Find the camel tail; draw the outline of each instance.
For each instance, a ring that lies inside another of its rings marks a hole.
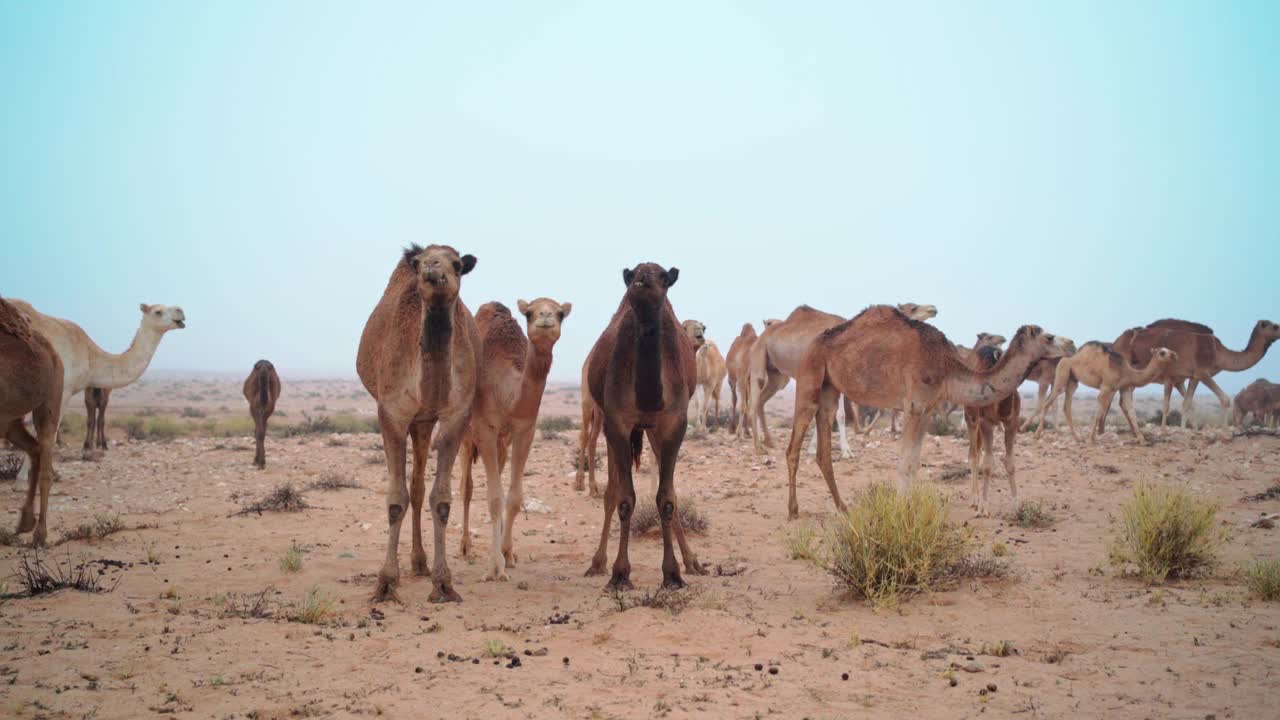
[[[632,453],[632,462],[635,470],[639,470],[641,463],[641,457],[643,450],[643,430],[633,430],[630,437]]]

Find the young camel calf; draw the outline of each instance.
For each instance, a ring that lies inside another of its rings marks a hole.
[[[1000,425],[1004,433],[1004,464],[1009,483],[1012,507],[1017,508],[1016,468],[1013,450],[1017,433],[1021,406],[1020,394],[1015,391],[995,405],[964,407],[964,418],[968,429],[969,445],[969,458],[972,482],[972,497],[979,516],[987,515],[988,509],[988,492],[994,464],[994,449],[993,434],[995,426]],[[989,371],[997,365],[1004,352],[995,346],[983,346],[976,351],[973,359],[975,371]],[[982,486],[979,494],[979,458],[982,454]]]
[[[1052,394],[1048,401],[1048,406],[1053,406],[1059,395],[1064,395],[1063,412],[1073,437],[1079,442],[1071,411],[1072,399],[1076,388],[1080,383],[1098,390],[1098,410],[1090,436],[1090,443],[1095,443],[1098,432],[1105,427],[1105,420],[1113,396],[1119,391],[1121,410],[1138,442],[1145,440],[1138,427],[1132,408],[1132,389],[1150,383],[1162,375],[1172,362],[1177,360],[1177,354],[1166,348],[1154,348],[1150,362],[1143,368],[1136,368],[1107,343],[1091,341],[1084,344],[1076,354],[1061,359],[1056,368]],[[1043,417],[1046,407],[1042,405],[1036,418],[1038,425],[1036,432],[1038,438],[1043,428]]]

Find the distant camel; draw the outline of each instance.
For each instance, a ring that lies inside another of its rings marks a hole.
[[[450,474],[472,410],[480,367],[482,340],[473,317],[459,296],[461,277],[475,268],[476,258],[444,245],[410,246],[394,269],[382,297],[366,323],[358,350],[357,373],[376,402],[389,476],[387,503],[389,530],[386,560],[378,576],[374,600],[394,599],[399,577],[397,546],[406,505],[412,502],[413,518],[412,568],[417,575],[432,575],[431,602],[462,601],[454,587],[445,551],[445,537],[451,505]],[[429,499],[433,524],[434,566],[429,572],[421,532],[421,511],[424,499],[426,462],[433,431],[439,425],[435,478]],[[412,488],[405,487],[406,437],[413,440]]]
[[[1239,427],[1245,427],[1248,419],[1252,416],[1253,420],[1265,426],[1274,421],[1276,400],[1280,398],[1280,386],[1261,378],[1256,380],[1236,395],[1233,404],[1234,411],[1233,424]]]
[[[54,443],[63,391],[64,370],[60,358],[51,342],[36,330],[15,304],[0,298],[0,375],[5,379],[0,385],[0,425],[5,437],[18,449],[27,454],[32,471],[16,532],[20,533],[33,532],[32,543],[37,548],[46,544],[48,499],[53,476]],[[22,418],[29,413],[33,415],[36,437],[32,436],[25,428]],[[36,489],[41,495],[38,515],[33,511]]]
[[[1161,430],[1166,428],[1170,397],[1173,387],[1185,379],[1188,383],[1183,400],[1182,427],[1189,427],[1196,385],[1202,383],[1218,397],[1223,410],[1224,422],[1230,422],[1230,399],[1213,380],[1214,376],[1223,370],[1237,372],[1247,370],[1259,362],[1276,339],[1280,337],[1280,326],[1266,320],[1259,320],[1255,325],[1244,351],[1234,351],[1227,348],[1212,334],[1161,327],[1136,328],[1124,331],[1114,344],[1115,350],[1125,356],[1135,365],[1144,365],[1155,347],[1165,347],[1175,352],[1178,357],[1158,379],[1165,385]]]
[[[906,410],[898,466],[899,487],[907,489],[916,476],[925,427],[923,422],[941,402],[953,402],[977,408],[995,404],[1017,390],[1031,365],[1045,355],[1063,355],[1073,347],[1069,339],[1056,337],[1035,326],[1021,326],[1000,362],[988,371],[974,371],[962,361],[943,333],[928,323],[914,320],[893,306],[872,306],[851,320],[821,333],[804,355],[799,366],[793,427],[787,450],[789,502],[788,519],[797,519],[796,476],[804,434],[816,416],[819,427],[827,427],[839,395],[844,395],[858,406],[901,407]],[[818,464],[838,509],[844,512],[832,469],[829,433],[819,433]]]
[[[461,552],[465,557],[470,551],[469,507],[472,496],[472,464],[477,456],[484,465],[492,538],[489,569],[485,576],[486,580],[507,580],[506,568],[514,567],[517,561],[513,538],[515,517],[523,510],[523,480],[526,462],[536,433],[539,408],[553,360],[553,347],[560,338],[563,320],[569,315],[573,305],[540,297],[532,302],[518,301],[517,306],[526,321],[527,337],[507,307],[499,302],[486,303],[477,309],[476,323],[482,339],[482,364],[467,434],[464,440],[462,462],[463,516]],[[501,475],[510,457],[510,481],[504,498]]]
[[[250,374],[243,385],[242,392],[249,404],[251,416],[255,425],[255,454],[253,464],[260,469],[265,468],[265,441],[269,416],[273,415],[276,404],[281,392],[281,383],[272,363],[264,359],[256,362]]]
[[[144,373],[165,334],[170,330],[185,328],[185,315],[181,307],[141,304],[142,320],[129,349],[118,355],[107,353],[94,343],[80,326],[71,321],[43,314],[26,302],[12,299],[11,304],[28,319],[34,329],[52,344],[62,363],[64,375],[62,386],[63,397],[55,414],[55,428],[59,425],[71,397],[89,387],[115,389],[132,384]],[[17,478],[17,489],[27,478],[25,463]]]
[[[1141,443],[1144,439],[1132,410],[1132,390],[1152,382],[1178,360],[1178,354],[1163,347],[1153,348],[1149,360],[1142,368],[1133,366],[1109,344],[1092,341],[1084,344],[1077,353],[1060,361],[1056,369],[1052,395],[1048,398],[1048,405],[1053,406],[1058,396],[1064,395],[1063,412],[1073,437],[1079,442],[1071,412],[1072,399],[1077,385],[1082,383],[1098,390],[1097,410],[1089,441],[1095,443],[1097,434],[1105,428],[1105,422],[1113,396],[1119,392],[1121,410],[1136,440]],[[1043,428],[1043,416],[1037,416],[1037,437]]]
[[[582,365],[580,386],[581,398],[581,424],[578,442],[574,489],[581,492],[584,488],[584,472],[589,475],[590,484],[589,497],[596,498],[601,496],[595,477],[597,442],[603,426],[603,416],[598,406],[591,397],[588,386],[588,373],[591,361],[590,352]]]
[[[663,587],[685,586],[673,553],[673,534],[680,547],[688,573],[705,574],[685,540],[678,512],[674,476],[678,455],[686,431],[688,403],[695,389],[696,367],[694,345],[682,330],[666,294],[678,279],[678,268],[664,269],[655,263],[644,263],[622,272],[627,290],[609,325],[592,348],[588,380],[589,391],[603,414],[609,469],[605,498],[604,518],[599,545],[587,575],[604,574],[612,515],[616,508],[620,521],[619,546],[608,587],[631,588],[629,546],[631,518],[637,501],[632,476],[633,463],[639,459],[646,433],[659,459],[659,483],[656,500],[663,536]]]
[[[87,453],[96,448],[104,451],[108,449],[108,442],[106,436],[106,427],[105,414],[111,393],[110,389],[92,387],[85,389],[84,396],[87,427],[83,450]]]
[[[1004,435],[1004,465],[1010,488],[1011,507],[1017,508],[1016,466],[1014,454],[1021,404],[1019,393],[1015,390],[997,404],[980,407],[964,407],[964,416],[969,438],[969,459],[972,483],[971,496],[978,515],[985,516],[989,509],[988,494],[994,463],[994,430],[997,425],[1002,427]],[[994,345],[982,345],[975,353],[974,361],[971,367],[978,371],[991,371],[996,365],[1004,352]],[[979,493],[980,455],[982,481]]]
[[[697,371],[696,384],[701,392],[696,391],[693,400],[695,416],[694,427],[705,432],[709,429],[708,413],[713,411],[712,417],[718,420],[720,394],[727,372],[725,360],[714,343],[705,337],[705,324],[695,320],[687,320],[682,323],[686,333],[694,344]],[[714,400],[714,411],[709,410]]]

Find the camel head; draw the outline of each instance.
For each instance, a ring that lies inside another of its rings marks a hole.
[[[695,349],[701,348],[706,343],[705,334],[705,325],[699,321],[693,320],[687,320],[682,323],[685,332],[694,345]]]
[[[181,307],[142,303],[139,308],[143,314],[143,327],[162,333],[175,329],[185,329],[185,314]]]
[[[764,328],[767,328],[782,322],[782,320],[777,318],[767,318],[762,321]]]
[[[1006,342],[1006,338],[1000,334],[978,333],[974,347],[976,349],[980,349],[984,347],[993,347],[997,348],[1001,346]]]
[[[935,305],[921,305],[913,303],[901,303],[896,308],[910,319],[923,322],[937,316],[937,310]]]
[[[978,369],[983,370],[989,369],[994,367],[1004,355],[1004,351],[998,347],[991,345],[985,345],[977,348],[978,365]]]
[[[1256,324],[1253,333],[1263,339],[1268,346],[1277,339],[1280,339],[1280,325],[1267,320],[1259,320]]]
[[[1178,356],[1176,352],[1167,348],[1162,347],[1152,348],[1151,357],[1151,361],[1158,367],[1166,367],[1177,360]]]
[[[560,338],[563,320],[571,313],[572,303],[559,303],[547,298],[538,298],[531,302],[520,299],[517,303],[518,310],[526,319],[527,324],[526,328],[529,340],[537,345],[551,346]]]
[[[679,275],[678,268],[673,267],[668,270],[655,263],[642,263],[631,269],[624,269],[622,273],[627,289],[625,297],[629,305],[642,317],[654,317],[666,300],[667,290],[676,283]]]
[[[432,305],[441,306],[447,305],[457,298],[460,288],[460,278],[472,270],[476,264],[476,258],[470,254],[460,256],[454,248],[446,245],[430,245],[424,248],[413,243],[404,253],[404,261],[416,276],[418,292],[424,302]]]
[[[1026,348],[1041,358],[1065,357],[1074,354],[1076,350],[1075,344],[1071,339],[1045,332],[1041,327],[1033,325],[1025,325],[1020,327],[1009,344],[1009,353]]]

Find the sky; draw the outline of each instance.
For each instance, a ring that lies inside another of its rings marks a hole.
[[[1032,323],[1077,340],[1112,340],[1125,328],[1172,316],[1207,323],[1229,347],[1241,348],[1257,319],[1280,320],[1273,284],[1280,246],[1280,5],[1272,2],[677,2],[619,3],[33,2],[0,0],[0,292],[81,324],[104,349],[123,351],[139,322],[138,302],[181,305],[189,326],[165,337],[152,368],[245,372],[265,357],[287,374],[353,377],[359,334],[405,244],[440,242],[479,258],[461,288],[468,306],[546,296],[575,305],[557,349],[551,379],[576,381],[583,358],[623,296],[622,269],[647,260],[681,268],[670,298],[679,317],[699,319],[724,353],[744,322],[784,316],[801,303],[848,316],[875,302],[937,304],[936,325],[958,342]],[[1280,352],[1250,370],[1218,376],[1229,393],[1260,376],[1280,377]]]

